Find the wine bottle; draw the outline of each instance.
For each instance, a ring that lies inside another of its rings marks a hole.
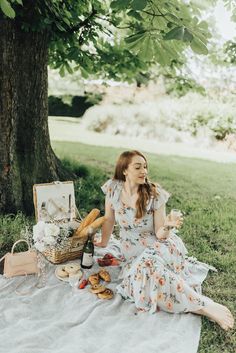
[[[90,269],[91,268],[93,264],[94,246],[92,239],[93,235],[92,233],[89,233],[88,238],[83,248],[81,260],[81,267],[86,269]]]

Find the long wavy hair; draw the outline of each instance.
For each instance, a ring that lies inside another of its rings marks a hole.
[[[146,207],[148,202],[149,202],[151,197],[154,197],[158,195],[157,189],[157,185],[153,183],[148,180],[147,176],[144,184],[140,184],[138,188],[138,198],[136,202],[136,218],[142,218],[144,215],[146,211]],[[115,171],[113,179],[115,179],[121,181],[125,181],[126,179],[124,173],[127,169],[132,160],[133,156],[138,156],[142,157],[145,161],[147,165],[147,169],[148,167],[147,160],[145,156],[140,152],[136,150],[131,150],[133,151],[126,151],[121,154],[118,159],[116,164]]]

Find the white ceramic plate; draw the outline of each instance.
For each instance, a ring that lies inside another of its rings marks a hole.
[[[58,271],[67,265],[58,265],[55,270],[55,276],[60,280],[65,282],[69,282],[69,276],[67,277],[61,277],[58,275]],[[82,270],[80,268],[79,270],[76,274],[72,275],[73,277],[73,279],[77,279],[80,280],[82,278],[83,274]],[[78,265],[77,263],[76,265]]]

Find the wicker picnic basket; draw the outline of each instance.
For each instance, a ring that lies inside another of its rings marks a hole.
[[[79,240],[77,238],[76,241],[72,238],[68,238],[68,242],[64,250],[53,249],[49,249],[43,252],[44,256],[52,263],[55,264],[59,264],[68,261],[77,259],[81,257],[82,253],[83,246],[87,239],[87,237],[84,237]]]
[[[59,182],[39,184],[35,184],[33,187],[33,196],[36,221],[42,220],[48,223],[57,223],[70,221],[78,226],[81,224],[76,218],[76,214],[78,211],[75,204],[74,189],[73,182],[69,181],[65,182]],[[52,264],[59,264],[67,261],[76,259],[81,257],[84,244],[87,240],[88,237],[85,233],[85,236],[79,238],[73,236],[68,238],[62,249],[51,248],[44,251],[43,254]]]

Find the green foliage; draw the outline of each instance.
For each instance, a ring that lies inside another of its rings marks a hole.
[[[72,159],[64,158],[63,157],[62,162],[66,169],[70,171],[75,174],[77,178],[74,182],[75,188],[75,192],[76,204],[82,216],[88,213],[92,208],[97,208],[104,212],[104,197],[102,192],[100,188],[106,179],[106,173],[101,170],[100,168],[81,164]]]
[[[14,244],[14,242],[23,237],[24,238],[21,234],[21,232],[25,230],[25,227],[32,225],[32,220],[28,218],[21,213],[16,214],[18,215],[8,215],[6,216],[0,215],[0,259],[6,252],[10,252],[13,244]],[[22,243],[17,246],[18,251],[23,251],[27,250],[27,245],[26,245]]]
[[[61,161],[63,165],[67,170],[71,172],[79,178],[85,178],[89,176],[90,172],[88,167],[84,165],[81,165],[77,163],[71,159],[66,158],[62,158]]]
[[[205,93],[205,89],[201,86],[193,79],[182,76],[178,76],[176,77],[165,77],[165,81],[166,93],[168,94],[172,94],[176,96],[181,97],[185,95],[190,91],[199,93],[204,95]]]
[[[223,0],[226,8],[232,15],[231,16],[231,20],[236,22],[236,5],[235,0]]]
[[[101,102],[103,98],[103,94],[102,93],[88,92],[86,95],[86,102],[93,104],[91,105],[96,105],[100,103]]]
[[[228,63],[236,65],[236,41],[234,41],[230,40],[232,41],[227,41],[224,45],[224,52],[225,56],[224,60]]]
[[[98,46],[97,51],[100,58],[100,75],[105,79],[111,78],[116,81],[126,81],[132,83],[135,79],[137,83],[141,76],[145,76],[149,69],[149,63],[143,61],[137,56],[132,53],[123,42],[119,44],[119,43],[115,41],[115,45],[101,40]],[[110,66],[112,62],[112,67]]]
[[[175,27],[165,35],[164,39],[167,40],[175,39],[177,40],[190,41],[190,43],[193,39],[193,35],[186,29],[188,28],[180,27]]]
[[[5,0],[0,0],[0,7],[2,11],[5,15],[6,16],[10,18],[14,18],[15,16],[15,12],[9,1]]]
[[[32,7],[32,1],[25,0],[22,7],[22,0],[0,0],[1,8],[5,16],[14,17],[25,31],[46,31],[49,37],[49,63],[52,68],[59,69],[62,76],[67,72],[71,74],[76,70],[80,70],[82,77],[86,79],[92,75],[100,75],[105,78],[109,78],[131,82],[139,75],[145,75],[149,70],[150,65],[158,63],[163,66],[174,65],[184,57],[184,50],[189,46],[196,54],[207,54],[207,43],[210,36],[207,23],[201,20],[202,13],[207,8],[198,1],[191,1],[191,4],[177,0],[166,1],[162,0],[115,0],[111,2],[102,0],[87,0],[79,1],[73,0],[65,2],[58,0],[36,0]],[[207,5],[211,5],[213,1],[207,0]]]
[[[214,135],[217,140],[223,140],[227,135],[232,133],[236,133],[236,122],[235,117],[229,116],[220,116],[216,117],[212,117],[212,119],[208,121],[208,125],[211,129],[213,131]]]
[[[145,8],[138,12],[142,19],[142,22],[135,18],[132,29],[132,33],[126,38],[126,42],[129,46],[130,50],[134,52],[142,58],[149,61],[153,60],[164,66],[169,65],[174,61],[178,61],[185,47],[190,44],[191,49],[199,54],[207,54],[208,51],[206,46],[207,41],[210,36],[208,29],[207,23],[198,19],[199,14],[199,10],[196,4],[189,6],[182,2],[182,3],[176,1],[166,2],[148,1]],[[135,34],[133,30],[135,28]]]
[[[54,116],[80,117],[84,114],[86,110],[95,104],[98,104],[102,99],[102,94],[96,93],[98,94],[92,93],[86,93],[86,95],[84,96],[70,96],[72,95],[61,96],[55,97],[57,96],[49,96],[48,99],[48,107],[49,115]]]

